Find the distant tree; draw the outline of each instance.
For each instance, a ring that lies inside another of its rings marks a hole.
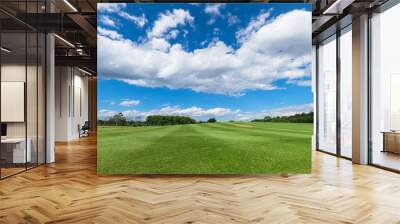
[[[265,116],[264,119],[264,121],[271,121],[272,119],[272,117],[270,116]]]
[[[209,118],[207,122],[210,123],[214,123],[218,121],[214,118],[210,118],[210,120]]]
[[[128,120],[122,113],[118,113],[107,120],[98,120],[98,125],[113,126],[135,126],[133,127],[142,126],[161,126],[168,125],[187,124],[191,124],[198,123],[193,119],[189,117],[183,116],[158,115],[153,115],[147,116],[146,120],[145,121],[133,120]]]
[[[273,117],[267,116],[263,118],[265,119],[256,119],[251,121],[254,122],[281,122],[300,123],[313,123],[314,117],[313,111],[308,113],[302,113],[296,114],[289,116],[281,116]]]
[[[105,121],[103,120],[98,120],[97,123],[99,126],[105,125]]]
[[[108,121],[116,126],[125,126],[127,121],[126,117],[121,113],[117,113],[119,114],[116,114],[112,117]]]
[[[146,118],[146,124],[149,125],[161,126],[168,125],[187,124],[193,124],[197,121],[189,117],[182,116],[178,116],[160,115],[151,115]]]

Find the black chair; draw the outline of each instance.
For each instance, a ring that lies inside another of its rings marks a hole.
[[[80,128],[78,124],[79,134],[79,138],[84,137],[90,136],[89,135],[89,130],[90,128],[89,121],[85,121],[84,125],[81,127]]]

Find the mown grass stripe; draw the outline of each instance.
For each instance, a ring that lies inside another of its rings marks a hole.
[[[291,129],[293,125],[284,124],[280,127],[276,125],[247,123],[240,122],[237,126],[231,123],[201,124],[157,127],[148,127],[134,128],[130,127],[112,128],[99,128],[99,137],[98,156],[99,162],[98,169],[100,173],[107,174],[229,174],[237,173],[242,174],[275,173],[279,172],[292,173],[306,173],[311,171],[311,155],[310,136],[270,129],[274,127],[285,129]],[[312,125],[295,125],[296,129],[301,128],[305,131],[312,129]]]

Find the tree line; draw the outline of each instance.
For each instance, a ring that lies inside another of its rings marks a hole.
[[[146,122],[148,125],[159,126],[169,125],[182,124],[193,124],[197,121],[189,117],[181,116],[174,116],[156,115],[151,115],[146,118]]]
[[[197,121],[194,119],[190,117],[185,116],[163,115],[153,115],[147,116],[146,120],[144,121],[136,121],[128,120],[126,116],[121,113],[118,113],[111,117],[107,120],[98,120],[98,125],[103,126],[159,126],[172,125],[185,124],[206,123],[203,121]],[[211,118],[206,122],[211,123],[217,122],[216,118]]]
[[[299,123],[313,123],[313,119],[314,117],[313,112],[308,112],[310,113],[302,113],[296,114],[289,116],[279,116],[275,117],[267,116],[262,119],[257,119],[251,121],[253,122],[280,122]]]
[[[218,121],[214,118],[211,118],[206,121],[197,121],[190,117],[185,116],[163,115],[151,115],[147,117],[145,121],[135,121],[129,120],[122,113],[118,113],[111,117],[107,120],[98,120],[98,125],[103,126],[158,126],[173,125],[184,124],[207,123],[213,123]],[[275,117],[267,116],[262,119],[255,119],[251,122],[279,122],[302,123],[313,123],[313,111],[308,113],[301,113],[289,116],[279,116]]]

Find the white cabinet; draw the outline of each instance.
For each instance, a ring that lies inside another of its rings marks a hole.
[[[25,151],[25,138],[6,138],[8,139],[3,139],[1,140],[1,144],[12,148],[12,162],[15,163],[20,163],[31,162],[32,160],[32,155],[31,151],[32,143],[31,139],[27,138],[27,146]]]

